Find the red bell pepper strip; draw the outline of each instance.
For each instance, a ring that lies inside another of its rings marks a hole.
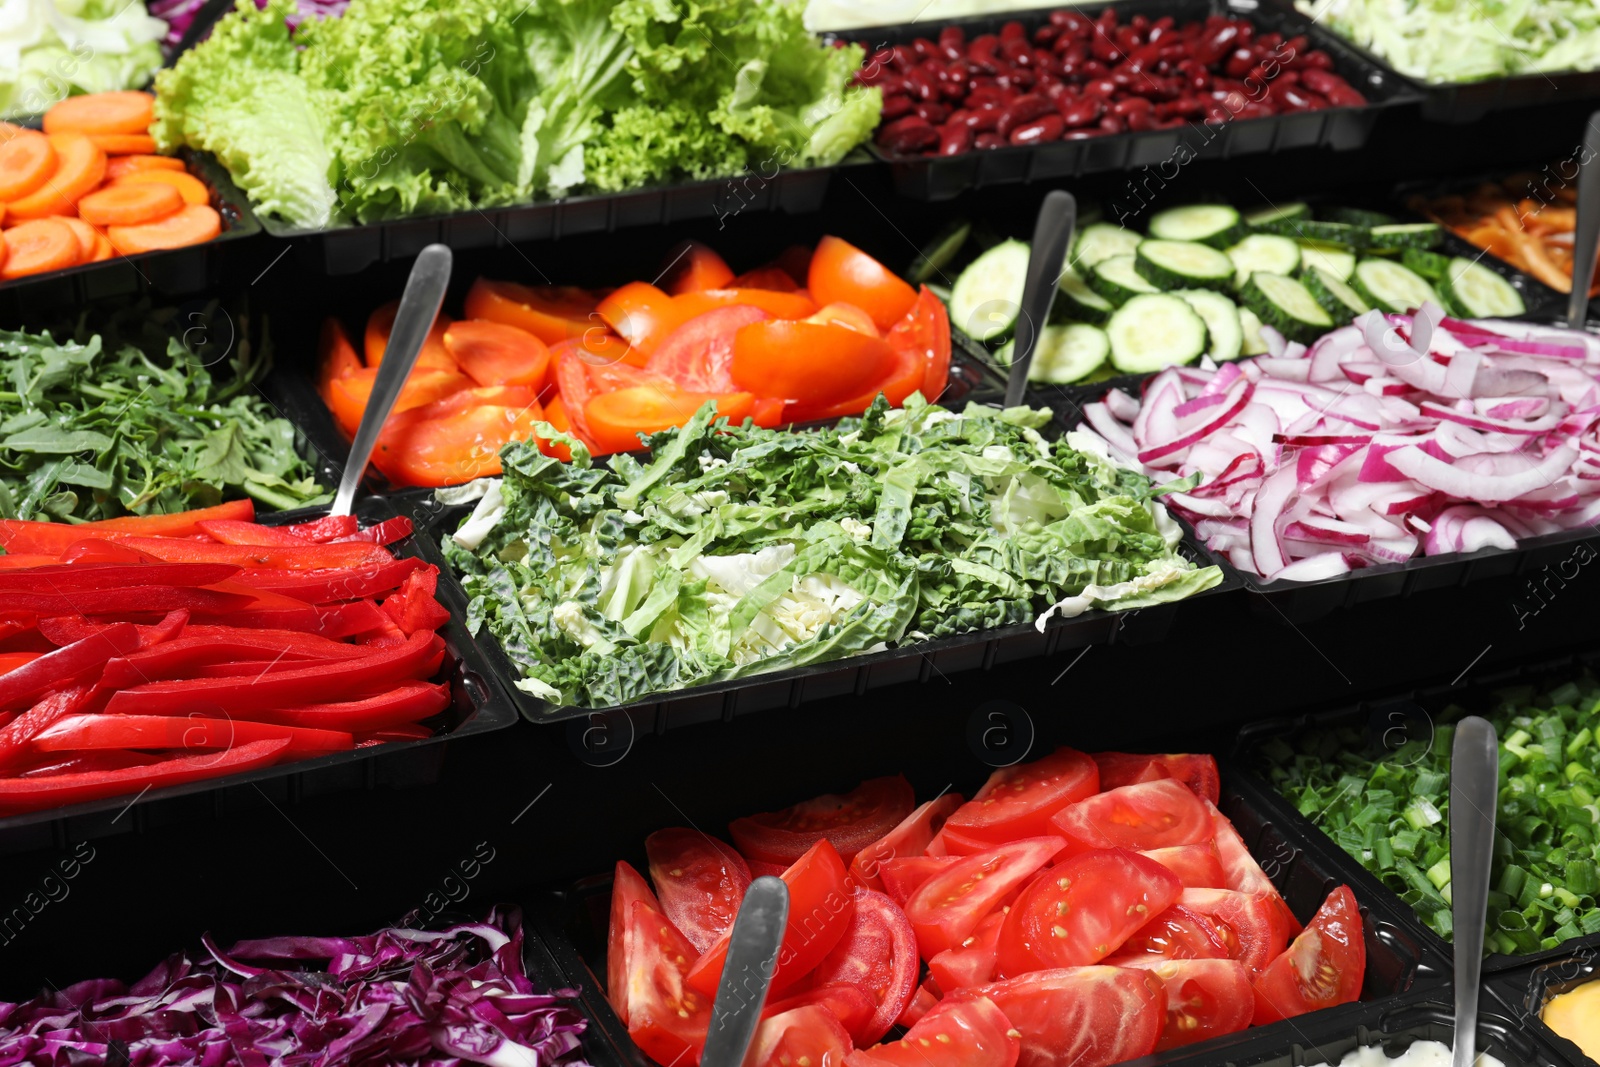
[[[407,681],[380,695],[345,703],[311,704],[288,708],[266,709],[251,713],[253,719],[296,726],[355,731],[381,730],[431,717],[446,709],[452,700],[448,682],[436,684],[422,681]]]
[[[411,519],[404,516],[395,516],[375,524],[365,529],[334,539],[334,543],[355,542],[367,542],[385,546],[403,539],[413,533],[414,527]]]
[[[50,689],[66,686],[82,675],[97,672],[111,657],[129,654],[138,647],[138,633],[132,624],[120,623],[109,627],[103,632],[45,654],[27,664],[0,677],[0,709],[14,709],[25,705]]]
[[[386,743],[425,739],[433,736],[433,730],[417,724],[404,724],[356,735],[355,740],[355,748],[364,748]]]
[[[59,561],[56,555],[38,554],[9,553],[0,556],[0,570],[8,570],[32,568],[53,565]]]
[[[316,543],[298,535],[286,527],[267,526],[253,522],[244,522],[233,520],[206,520],[197,524],[201,532],[218,543],[229,545],[294,547]]]
[[[293,532],[304,539],[315,542],[324,543],[356,532],[359,527],[358,519],[351,515],[329,515],[313,521],[280,527]]]
[[[383,627],[386,621],[383,613],[369,600],[357,600],[341,604],[316,607],[321,620],[318,632],[329,638],[353,637]]]
[[[6,607],[45,617],[72,615],[109,615],[129,613],[165,613],[186,608],[196,613],[223,614],[249,607],[253,602],[250,595],[211,589],[153,585],[61,593],[5,593]]]
[[[286,738],[252,742],[229,750],[182,756],[155,763],[110,770],[57,774],[48,776],[0,779],[0,811],[20,811],[61,806],[152,788],[159,788],[270,765],[279,759],[292,742]]]
[[[44,636],[57,645],[65,645],[103,631],[113,623],[93,622],[82,617],[69,615],[40,619],[39,627]],[[140,649],[144,650],[174,639],[182,633],[189,617],[188,610],[179,610],[167,614],[159,624],[135,625],[140,637]]]
[[[291,742],[284,755],[306,756],[350,749],[353,744],[350,732],[219,718],[79,714],[63,718],[34,736],[32,743],[35,750],[47,752],[105,749],[175,749],[193,751],[224,749],[261,740],[286,738]]]
[[[8,673],[28,663],[44,654],[39,652],[11,652],[9,653],[0,653],[0,675]]]
[[[444,642],[433,633],[417,633],[398,649],[374,651],[365,656],[331,666],[324,664],[256,679],[228,678],[157,682],[119,691],[113,695],[107,709],[113,714],[186,714],[192,711],[219,708],[239,717],[259,709],[296,706],[318,700],[366,697],[404,681],[430,677],[438,670],[444,656]]]
[[[11,571],[0,571],[0,593],[23,592],[63,594],[84,591],[126,588],[132,586],[156,586],[196,587],[213,585],[233,577],[241,568],[226,564],[144,563],[71,563]]]
[[[233,581],[259,590],[273,592],[309,603],[318,604],[380,595],[399,587],[406,576],[425,564],[413,557],[393,559],[379,566],[347,569],[295,571],[254,568],[245,568],[236,575]]]
[[[223,545],[180,537],[157,537],[117,531],[96,531],[91,538],[112,542],[168,562],[226,563],[244,567],[271,567],[295,570],[354,567],[389,561],[393,557],[379,546],[360,543],[314,544],[286,546]],[[86,537],[83,526],[0,519],[0,537],[4,537],[7,551],[63,554]]]
[[[216,519],[251,520],[254,516],[254,504],[248,498],[211,507],[166,515],[130,516],[79,524],[52,523],[21,520],[0,520],[0,546],[12,551],[13,540],[36,544],[55,542],[58,546],[53,552],[58,554],[74,541],[87,538],[121,539],[105,535],[128,535],[150,537],[181,537],[200,533],[198,522]],[[48,549],[25,549],[18,547],[17,551],[53,551]]]
[[[316,661],[301,659],[280,658],[271,660],[248,660],[211,663],[197,666],[185,673],[184,678],[218,678],[255,677],[308,668],[319,662],[335,663],[339,661]],[[347,647],[366,649],[370,646],[359,645]]]
[[[38,764],[20,772],[20,777],[33,778],[68,773],[122,769],[126,767],[148,765],[161,762],[164,757],[154,754],[125,751],[90,751],[79,754],[71,754],[46,763]]]
[[[183,637],[159,646],[108,662],[101,676],[101,684],[111,689],[120,689],[162,680],[193,677],[201,666],[223,662],[256,661],[258,674],[265,664],[280,660],[305,667],[306,663],[359,658],[371,654],[368,648],[333,641],[314,635],[289,631],[234,629],[222,627],[192,626]]]
[[[26,762],[29,751],[29,743],[36,734],[62,718],[88,710],[97,702],[97,689],[85,683],[53,692],[22,714],[12,719],[0,728],[0,772],[7,772],[12,768]]]
[[[383,601],[382,607],[403,633],[409,635],[420,630],[435,631],[449,621],[449,614],[435,599],[439,572],[437,566],[427,565],[409,574],[398,592]]]
[[[57,562],[64,564],[75,563],[101,563],[152,564],[164,562],[155,557],[122,544],[102,539],[85,538],[73,542],[60,556]]]

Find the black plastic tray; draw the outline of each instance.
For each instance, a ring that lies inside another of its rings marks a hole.
[[[569,889],[544,893],[525,910],[561,969],[559,984],[579,988],[585,1011],[609,1056],[594,1061],[598,1067],[650,1067],[654,1063],[633,1043],[605,996],[604,979],[611,878],[609,873],[581,880]],[[1257,859],[1278,873],[1273,880],[1298,918],[1307,922],[1330,892],[1346,880],[1338,869],[1324,864],[1319,855],[1298,848],[1296,838],[1238,789],[1232,774],[1225,776],[1220,805]],[[1363,1000],[1369,1002],[1441,985],[1447,970],[1446,960],[1415,936],[1406,908],[1395,909],[1385,900],[1357,889],[1363,919],[1368,961]],[[1132,1062],[1153,1064],[1202,1059],[1218,1063],[1234,1046],[1259,1040],[1281,1044],[1299,1034],[1309,1019],[1303,1017],[1230,1035]],[[1369,1009],[1363,1004],[1350,1006],[1367,1013]]]
[[[1248,18],[1259,27],[1290,37],[1304,33],[1314,48],[1330,53],[1337,72],[1368,98],[1369,105],[1302,112],[1210,125],[1188,124],[1172,128],[1093,137],[1082,140],[971,151],[955,156],[903,156],[885,152],[873,141],[867,147],[874,157],[891,165],[896,191],[903,196],[932,201],[949,199],[969,189],[1009,183],[1059,179],[1100,172],[1157,168],[1176,159],[1180,145],[1188,147],[1188,160],[1222,159],[1308,147],[1353,150],[1364,145],[1382,108],[1416,101],[1417,95],[1411,84],[1292,10],[1227,0],[1127,0],[1080,10],[1090,18],[1109,5],[1125,17],[1143,13],[1153,19],[1169,15],[1184,23],[1215,13]],[[824,34],[826,39],[869,41],[874,47],[935,36],[943,25],[960,26],[971,35],[998,31],[1005,22],[1017,21],[1031,31],[1048,20],[1050,10],[1042,9],[957,19],[937,25],[916,23]],[[1162,186],[1171,176],[1150,175]]]
[[[1411,687],[1377,694],[1353,704],[1345,703],[1306,713],[1255,722],[1240,729],[1233,754],[1239,765],[1254,766],[1259,759],[1259,747],[1269,739],[1288,737],[1306,731],[1367,723],[1369,732],[1381,739],[1387,731],[1418,721],[1432,722],[1435,713],[1454,703],[1470,711],[1490,701],[1495,691],[1510,686],[1528,684],[1539,686],[1559,684],[1584,670],[1600,671],[1600,652],[1590,652],[1470,678],[1464,677],[1453,683]],[[1410,928],[1436,952],[1453,959],[1453,947],[1425,925],[1406,903],[1306,817],[1267,781],[1243,770],[1238,777],[1260,807],[1307,847],[1344,868],[1346,880],[1411,916]],[[1484,974],[1499,974],[1583,952],[1600,954],[1600,934],[1573,939],[1552,948],[1519,955],[1492,954],[1483,959]]]
[[[456,612],[439,632],[446,642],[446,675],[452,690],[453,705],[433,721],[438,733],[430,738],[384,744],[152,790],[57,808],[0,817],[0,854],[67,846],[70,842],[204,818],[225,819],[230,803],[237,804],[245,789],[260,790],[276,802],[379,786],[425,785],[437,780],[446,751],[442,742],[512,726],[517,713],[491,679],[491,669]],[[359,502],[356,513],[366,525],[398,514],[395,506],[379,497]],[[327,514],[327,506],[258,516],[262,523],[274,525],[305,521]],[[390,547],[399,556],[415,556],[423,537],[416,534]],[[458,590],[454,578],[442,571],[438,592],[442,601]]]
[[[1570,952],[1561,958],[1542,963],[1530,969],[1494,977],[1488,983],[1491,994],[1503,1004],[1508,1014],[1519,1021],[1524,1028],[1558,1051],[1574,1064],[1586,1065],[1596,1063],[1572,1041],[1556,1033],[1542,1021],[1541,1014],[1550,997],[1600,979],[1600,935],[1570,943]]]

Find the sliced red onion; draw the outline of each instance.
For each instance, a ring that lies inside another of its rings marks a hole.
[[[1564,475],[1578,454],[1576,450],[1562,445],[1539,464],[1521,473],[1501,476],[1476,474],[1440,460],[1415,447],[1402,448],[1387,457],[1390,464],[1422,484],[1458,499],[1492,502],[1512,500],[1540,487],[1549,485],[1558,477]]]

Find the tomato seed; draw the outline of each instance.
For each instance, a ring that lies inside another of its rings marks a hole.
[[[936,1040],[942,1043],[948,1044],[951,1043],[951,1039],[949,1035],[944,1033],[936,1034]]]
[[[1052,932],[1053,936],[1064,939],[1068,937],[1069,935],[1068,931],[1063,927],[1059,925],[1052,926]]]

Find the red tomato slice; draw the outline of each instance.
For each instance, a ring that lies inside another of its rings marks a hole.
[[[993,848],[995,843],[980,838],[956,828],[950,827],[948,823],[935,837],[928,849],[930,855],[939,855],[958,856],[975,854]]]
[[[399,306],[399,299],[382,305],[371,313],[366,324],[364,339],[364,352],[366,367],[377,368],[381,363]],[[440,312],[428,333],[413,368],[449,371],[457,371],[456,362],[443,342],[443,335],[453,322],[449,317]]]
[[[850,875],[855,883],[866,888],[882,891],[884,887],[879,876],[879,870],[883,863],[895,858],[921,856],[950,813],[960,806],[962,799],[959,794],[947,793],[917,807],[891,831],[875,842],[861,849],[851,860]]]
[[[842,983],[817,986],[775,1003],[769,1002],[762,1010],[763,1017],[776,1015],[806,1005],[816,1005],[825,1009],[852,1035],[866,1028],[878,1009],[871,994],[858,986]]]
[[[600,301],[596,310],[601,319],[633,347],[648,356],[681,324],[700,312],[691,310],[655,286],[644,282],[631,282],[613,291]]]
[[[687,392],[665,384],[649,384],[621,388],[595,395],[584,405],[584,420],[595,443],[601,453],[633,451],[644,447],[639,437],[686,424],[705,402],[715,401],[717,414],[736,426],[751,414],[755,399],[749,392],[717,395]]]
[[[530,287],[511,282],[495,281],[479,277],[469,291],[464,306],[466,317],[499,322],[525,330],[550,345],[582,335],[597,324],[594,317],[598,296],[590,291],[573,287]]]
[[[917,293],[906,283],[865,252],[836,237],[825,236],[819,242],[809,264],[807,275],[809,289],[818,301],[825,304],[841,301],[860,307],[868,313],[881,331],[887,331],[908,312],[917,298]]]
[[[1094,795],[1099,791],[1098,771],[1092,759],[1080,752],[1064,747],[1039,760],[994,771],[972,800],[950,815],[944,831],[956,831],[974,838],[999,843],[1020,837],[1034,837],[1057,833],[1050,823],[1050,817],[1063,807]]]
[[[332,403],[329,399],[329,387],[333,381],[362,369],[363,365],[341,323],[330,316],[323,322],[319,336],[318,391],[326,403]]]
[[[1250,1025],[1255,1004],[1248,973],[1240,962],[1224,959],[1190,959],[1178,960],[1152,958],[1131,962],[1127,965],[1149,971],[1162,983],[1166,997],[1166,1022],[1155,1051],[1161,1051],[1244,1030]]]
[[[821,307],[804,321],[820,324],[833,324],[842,326],[873,337],[880,336],[879,331],[869,315],[861,309],[847,303],[837,302]]]
[[[1229,947],[1217,927],[1210,919],[1180,904],[1174,904],[1137,931],[1126,941],[1119,952],[1105,962],[1122,965],[1146,955],[1174,959],[1229,959]]]
[[[947,388],[951,354],[951,340],[947,308],[925,285],[909,311],[890,329],[886,339],[897,354],[914,360],[924,371],[918,388],[928,402],[938,402]]]
[[[1215,836],[1215,843],[1225,876],[1225,887],[1240,892],[1251,894],[1265,894],[1273,900],[1291,937],[1299,933],[1300,925],[1272,881],[1255,860],[1230,820],[1212,805],[1207,804]]]
[[[1204,842],[1214,837],[1211,820],[1203,802],[1182,785],[1166,779],[1117,788],[1063,808],[1051,818],[1055,831],[1066,838],[1068,853],[1107,848],[1124,848],[1138,851]]]
[[[486,320],[467,320],[453,323],[443,331],[443,343],[462,371],[482,386],[505,385],[525,386],[538,390],[543,387],[549,360],[549,350],[540,339],[519,328]]]
[[[769,319],[767,313],[755,307],[733,306],[714,309],[686,321],[661,342],[646,364],[646,370],[670,380],[686,391],[708,393],[732,393],[740,391],[730,372],[736,332],[744,326]]]
[[[659,892],[661,910],[701,953],[731,926],[751,879],[747,864],[730,846],[697,830],[673,827],[650,834],[645,843],[651,878]]]
[[[1146,972],[1129,968],[1094,966],[1035,972],[954,995],[959,998],[988,995],[1020,1036],[1018,1067],[1103,1067],[1149,1054],[1155,1047],[1165,1024],[1165,997],[1159,982]]]
[[[930,1010],[913,1025],[902,1039],[855,1052],[845,1061],[850,1067],[1012,1067],[1017,1061],[1020,1045],[1009,1022],[991,999],[976,997],[969,1000],[946,1002]]]
[[[781,398],[758,397],[753,408],[751,418],[755,426],[768,429],[775,429],[784,424],[783,414],[785,403]]]
[[[910,1004],[896,1021],[896,1025],[906,1028],[912,1027],[940,1004],[940,996],[930,978],[919,986]]]
[[[865,990],[872,998],[874,1013],[859,1027],[847,1027],[856,1045],[868,1045],[882,1038],[913,999],[920,967],[915,933],[899,906],[882,893],[856,889],[854,914],[842,938],[818,964],[812,979],[820,986],[843,983]]]
[[[624,942],[627,998],[626,1016],[631,1039],[648,1055],[661,1064],[697,1062],[711,1018],[711,998],[684,984],[686,973],[696,958],[692,945],[647,901],[635,901],[631,906]]]
[[[780,397],[808,406],[823,406],[856,396],[875,383],[883,380],[894,366],[896,357],[886,342],[839,325],[779,320],[750,324],[736,333],[730,372],[738,385],[762,395]]]
[[[777,266],[765,266],[753,270],[739,276],[728,283],[728,288],[743,289],[763,289],[781,292],[796,292],[801,285],[785,270]]]
[[[1003,909],[992,913],[983,919],[973,933],[960,945],[937,954],[928,961],[930,975],[942,990],[953,991],[983,984],[994,979],[1000,937],[1009,909]]]
[[[788,921],[769,992],[774,996],[811,972],[848,931],[856,904],[846,884],[846,871],[837,851],[824,838],[781,874],[790,894]],[[709,996],[713,996],[726,960],[729,933],[725,933],[695,963],[686,977],[689,984]]]
[[[1184,889],[1178,899],[1179,904],[1207,918],[1214,924],[1228,949],[1229,957],[1241,961],[1253,975],[1259,974],[1285,950],[1290,933],[1274,899],[1266,894],[1246,894],[1230,890]]]
[[[1127,785],[1169,778],[1182,782],[1199,797],[1216,805],[1220,797],[1220,777],[1215,758],[1206,754],[1166,754],[1152,755],[1115,752],[1104,752],[1092,754],[1100,770],[1102,789],[1107,790]]]
[[[627,969],[624,945],[628,921],[633,903],[642,901],[659,911],[659,902],[643,877],[628,863],[619,861],[616,867],[613,884],[607,935],[607,996],[625,1026],[628,1022],[626,989]]]
[[[885,861],[877,868],[887,896],[903,907],[913,893],[936,874],[954,865],[961,857],[905,856]]]
[[[1060,838],[1022,838],[986,852],[963,858],[933,876],[907,900],[905,911],[917,933],[918,944],[925,959],[962,944],[986,915],[996,908],[1011,891],[1024,883],[1062,849]]]
[[[666,257],[666,265],[661,275],[665,290],[675,295],[709,289],[719,289],[727,286],[734,280],[734,274],[719,254],[699,241],[688,240],[675,247]]]
[[[359,368],[329,383],[327,399],[335,420],[348,436],[353,437],[357,430],[376,379],[377,368]],[[391,415],[426,405],[473,385],[472,380],[459,373],[427,369],[413,370],[402,387],[391,411]]]
[[[847,862],[865,847],[890,833],[911,813],[915,805],[913,788],[903,775],[867,780],[845,795],[826,794],[777,811],[737,819],[729,824],[729,831],[737,847],[748,858],[774,863],[791,862],[823,839],[828,840]]]
[[[507,442],[533,437],[534,424],[542,420],[542,411],[532,390],[505,386],[462,390],[439,401],[408,411],[388,422],[379,437],[372,461],[392,480],[407,486],[447,486],[502,472],[498,452]]]
[[[788,421],[796,423],[831,419],[860,414],[867,410],[880,394],[884,395],[891,406],[898,407],[921,386],[924,368],[914,353],[899,352],[887,376],[852,398],[823,406],[792,404],[785,410]]]
[[[1359,905],[1348,886],[1340,886],[1331,893],[1311,921],[1284,953],[1275,958],[1254,981],[1254,1022],[1258,1025],[1324,1008],[1359,1000],[1365,975],[1366,949]]]
[[[747,1067],[794,1067],[798,1064],[808,1064],[814,1067],[843,1067],[853,1047],[848,1034],[838,1020],[826,1009],[817,1005],[804,1005],[761,1020],[743,1064]]]
[[[1215,839],[1197,844],[1183,845],[1141,851],[1141,855],[1155,861],[1174,873],[1185,888],[1229,888],[1227,877],[1220,860]]]
[[[818,306],[808,294],[800,291],[785,292],[756,288],[749,289],[727,288],[688,293],[674,299],[685,320],[718,307],[742,305],[759,308],[775,319],[788,320],[804,319],[815,312]]]
[[[1011,978],[1025,971],[1090,965],[1106,958],[1155,916],[1169,908],[1183,889],[1175,876],[1160,865],[1127,850],[1101,850],[1076,855],[1038,874],[1008,913],[997,956],[997,974]]]

